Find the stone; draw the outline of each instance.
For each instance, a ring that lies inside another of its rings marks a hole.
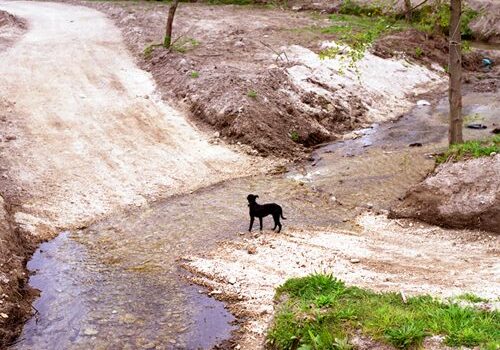
[[[86,328],[84,331],[84,335],[87,336],[93,336],[98,334],[98,331],[96,329],[90,328]]]
[[[360,260],[356,258],[352,258],[351,260],[350,258],[350,262],[354,264],[355,263],[359,263],[360,261]]]
[[[228,279],[228,283],[232,284],[234,285],[237,281],[235,277],[229,277]]]
[[[417,106],[429,106],[431,105],[429,101],[424,100],[420,100],[418,101],[417,102]]]

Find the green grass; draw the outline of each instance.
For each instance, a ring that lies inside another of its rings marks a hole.
[[[251,98],[256,98],[257,96],[257,92],[254,90],[250,90],[247,92],[247,96]]]
[[[436,163],[439,164],[449,161],[455,161],[486,156],[488,156],[493,152],[500,153],[500,135],[496,135],[490,139],[486,140],[477,140],[467,141],[461,144],[457,144],[450,146],[448,150],[442,154],[436,157]]]
[[[291,140],[295,142],[299,142],[300,138],[300,137],[297,131],[291,131],[290,136]]]
[[[496,311],[486,311],[473,308],[459,306],[452,300],[443,302],[427,295],[408,298],[405,304],[398,293],[378,293],[356,287],[348,287],[341,281],[330,275],[322,274],[315,274],[302,278],[291,278],[277,289],[276,296],[277,300],[283,299],[277,310],[273,323],[268,332],[267,341],[272,349],[312,349],[317,350],[352,349],[349,338],[359,330],[366,336],[400,349],[419,348],[426,336],[437,335],[444,335],[444,342],[449,346],[479,346],[483,349],[496,349],[500,344],[500,313]],[[480,300],[471,294],[466,294],[468,299]]]
[[[198,79],[200,75],[198,71],[193,71],[190,73],[190,77],[196,79],[197,77]]]
[[[171,47],[173,51],[175,51],[181,53],[185,53],[194,49],[201,44],[200,43],[199,41],[193,38],[186,37],[186,38],[182,37],[178,39],[178,40],[173,42]]]

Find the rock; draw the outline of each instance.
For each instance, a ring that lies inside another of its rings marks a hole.
[[[301,11],[302,10],[302,6],[293,6],[292,9],[292,11]]]
[[[7,135],[5,138],[6,141],[10,141],[18,139],[17,138],[17,136],[13,135]]]
[[[365,206],[367,209],[372,209],[373,208],[373,204],[371,203],[366,203]]]
[[[213,137],[215,138],[219,138],[220,137],[220,133],[221,132],[217,131],[213,133]]]
[[[497,134],[499,134],[500,132],[500,128],[496,128],[492,130],[492,133]]]
[[[429,106],[431,105],[430,102],[429,102],[426,100],[420,100],[416,102],[417,106]]]
[[[1,317],[5,319],[9,318],[9,316],[5,313],[0,313],[0,317]]]
[[[237,282],[236,278],[232,276],[233,277],[229,277],[228,279],[228,283],[232,284],[233,285]]]
[[[96,329],[90,328],[86,328],[84,331],[84,335],[87,336],[93,336],[98,334],[98,331]]]
[[[351,260],[350,258],[350,262],[354,264],[357,263],[361,262],[360,261],[360,260],[356,258],[352,258]]]
[[[409,144],[409,147],[422,147],[422,143],[418,142],[413,143]]]
[[[337,198],[335,196],[331,196],[330,199],[330,201],[335,203],[336,201],[337,203]]]
[[[487,127],[488,126],[478,123],[470,123],[472,124],[468,124],[466,127],[470,129],[486,129]]]
[[[490,157],[494,157],[497,153],[498,152],[491,152],[490,155]]]
[[[245,45],[242,41],[238,41],[236,42],[235,42],[234,46],[237,47],[244,47]]]

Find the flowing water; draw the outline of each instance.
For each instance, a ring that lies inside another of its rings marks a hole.
[[[364,208],[386,209],[434,167],[434,161],[430,154],[445,148],[447,135],[446,115],[446,98],[435,106],[417,107],[397,121],[371,127],[359,132],[358,138],[325,146],[313,153],[314,162],[293,168],[286,174],[238,179],[203,189],[187,195],[177,196],[120,214],[95,224],[83,231],[62,233],[58,238],[42,245],[28,265],[33,274],[29,284],[41,290],[41,296],[33,305],[39,311],[26,325],[16,349],[185,349],[210,348],[231,334],[233,318],[220,303],[201,293],[200,288],[186,283],[177,261],[184,256],[208,251],[222,239],[239,239],[248,228],[248,215],[245,197],[249,193],[259,194],[261,202],[275,201],[282,204],[285,216],[284,227],[327,226],[357,230],[352,220]],[[498,95],[470,93],[464,99],[464,113],[467,117],[489,125],[500,123],[500,106]],[[466,130],[466,138],[487,137],[489,130]],[[264,221],[265,229],[272,228],[271,218]],[[422,146],[409,147],[416,142]]]

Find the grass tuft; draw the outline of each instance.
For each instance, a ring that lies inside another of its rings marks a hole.
[[[353,349],[349,339],[359,331],[377,341],[391,345],[399,349],[419,348],[426,336],[442,335],[446,344],[450,346],[479,346],[486,349],[494,349],[500,342],[500,313],[496,311],[486,311],[468,307],[461,307],[453,300],[443,302],[427,295],[409,298],[405,304],[398,293],[378,293],[356,287],[349,287],[332,275],[317,273],[306,277],[290,279],[276,290],[276,300],[284,300],[279,306],[273,323],[267,335],[267,341],[272,349],[312,349],[316,350],[345,349]],[[477,300],[481,299],[468,293],[465,298]]]
[[[448,150],[442,154],[436,157],[436,163],[439,164],[449,161],[457,161],[461,160],[481,157],[485,156],[489,156],[493,152],[500,153],[500,135],[496,135],[490,139],[486,140],[477,140],[467,141],[461,144],[457,144],[450,146]]]

